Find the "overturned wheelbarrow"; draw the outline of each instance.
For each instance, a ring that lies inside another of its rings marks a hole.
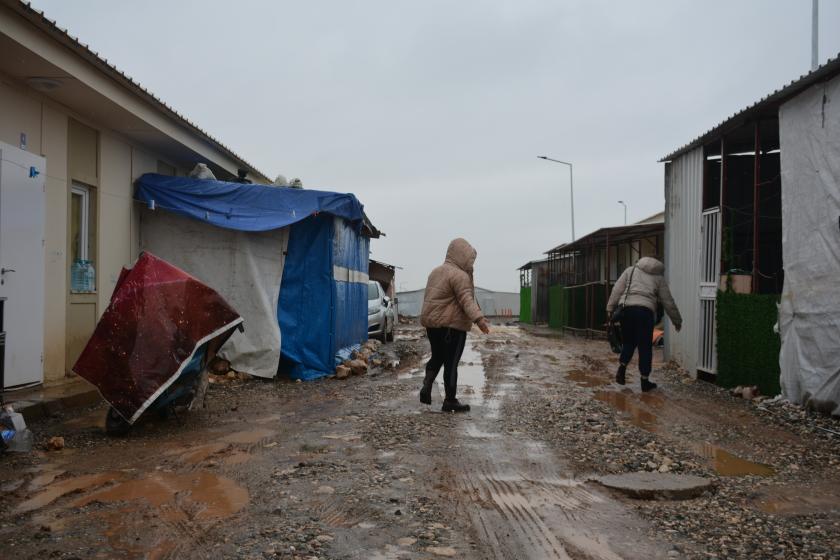
[[[133,268],[122,270],[108,307],[73,368],[74,372],[94,385],[111,406],[106,417],[106,431],[113,436],[127,433],[143,414],[153,412],[165,414],[179,406],[202,407],[207,387],[207,365],[224,343],[242,323],[242,319],[217,292],[171,264],[149,253],[142,253]]]

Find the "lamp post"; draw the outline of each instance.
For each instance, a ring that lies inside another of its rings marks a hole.
[[[567,162],[547,157],[548,156],[538,156],[538,158],[544,160],[561,164],[569,166],[570,176],[570,186],[571,208],[571,220],[572,242],[576,240],[575,234],[574,215],[574,204],[573,181],[573,167],[572,163]]]
[[[623,205],[624,209],[624,225],[627,225],[627,205],[625,202],[620,200],[620,201],[617,202],[622,205]]]

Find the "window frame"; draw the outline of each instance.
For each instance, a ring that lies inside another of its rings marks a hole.
[[[71,186],[71,196],[81,196],[79,235],[79,244],[77,258],[80,260],[89,260],[90,232],[90,211],[91,187],[74,181]]]

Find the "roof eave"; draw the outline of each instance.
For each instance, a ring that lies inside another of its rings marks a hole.
[[[678,149],[660,159],[660,163],[669,162],[693,149],[704,145],[715,138],[741,126],[755,114],[773,104],[780,105],[789,99],[797,95],[812,85],[832,78],[840,73],[840,53],[816,69],[808,73],[767,95],[763,98],[729,117],[714,127]]]

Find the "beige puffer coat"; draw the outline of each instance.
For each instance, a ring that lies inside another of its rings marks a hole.
[[[463,331],[470,331],[473,324],[482,319],[483,314],[475,299],[473,279],[473,267],[477,254],[476,250],[464,239],[458,238],[450,242],[444,263],[433,270],[429,276],[426,287],[420,321],[422,326],[429,328],[447,327]]]
[[[627,268],[618,279],[611,293],[607,307],[608,317],[621,302],[627,307],[634,306],[646,307],[656,313],[657,309],[657,303],[661,302],[665,311],[673,323],[675,327],[681,327],[682,319],[664,276],[664,264],[658,260],[650,257],[643,257],[636,263],[634,272],[634,267]],[[629,290],[627,290],[627,283],[630,279],[632,272],[632,280]],[[627,291],[627,296],[625,301],[625,291]]]

